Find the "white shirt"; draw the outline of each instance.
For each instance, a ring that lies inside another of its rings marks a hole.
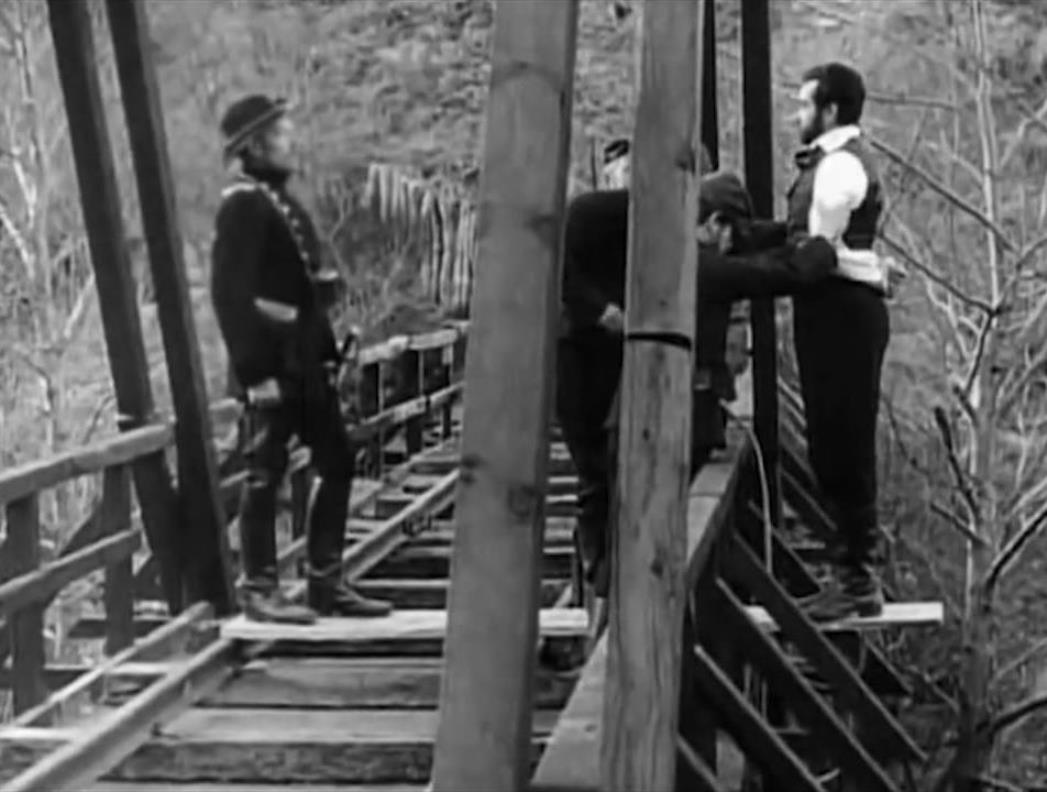
[[[837,276],[864,282],[886,291],[887,271],[885,262],[872,250],[851,250],[842,239],[849,223],[851,215],[865,199],[869,186],[869,180],[861,161],[852,153],[841,148],[862,133],[857,125],[845,125],[829,130],[817,138],[811,145],[825,152],[815,169],[812,199],[808,217],[808,232],[810,236],[822,236],[832,243],[837,253],[838,263]]]

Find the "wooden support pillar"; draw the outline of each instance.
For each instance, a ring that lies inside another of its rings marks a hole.
[[[718,87],[715,2],[704,2],[702,62],[701,139],[709,154],[713,170],[720,168],[719,143],[718,107],[717,95]]]
[[[612,579],[608,633],[608,666],[601,739],[601,789],[610,792],[672,792],[675,784],[683,619],[687,596],[685,579],[693,341],[695,331],[697,178],[700,130],[700,75],[703,9],[695,0],[660,0],[644,4],[640,80],[633,147],[626,318],[616,530],[612,532]]]
[[[578,0],[507,0],[496,5],[492,64],[478,228],[478,264],[466,361],[465,411],[444,669],[432,785],[435,792],[518,792],[529,786],[533,687],[544,526],[555,344],[558,326],[562,244],[569,159]]]
[[[188,550],[181,558],[191,601],[209,600],[219,615],[231,611],[233,588],[227,536],[220,497],[207,390],[188,285],[165,129],[155,69],[149,50],[151,46],[145,7],[141,0],[108,0],[107,8],[129,138],[133,154],[144,233],[148,249],[176,422],[175,435],[177,449],[178,487],[184,536],[179,546]]]
[[[755,214],[759,218],[771,219],[774,215],[773,117],[772,112],[769,0],[744,0],[741,5],[742,38],[744,138],[744,156],[746,183],[753,200]],[[767,476],[772,525],[780,525],[781,505],[778,461],[779,457],[777,372],[777,352],[774,299],[752,300],[750,313],[753,349],[754,426]]]
[[[71,141],[90,253],[100,300],[103,327],[122,430],[132,428],[154,421],[156,417],[129,253],[127,248],[113,155],[107,127],[88,3],[48,0],[49,20],[58,72],[71,133]],[[182,605],[182,573],[178,563],[177,543],[181,540],[177,498],[162,451],[137,461],[132,470],[148,541],[159,562],[161,583],[171,613],[180,612]]]

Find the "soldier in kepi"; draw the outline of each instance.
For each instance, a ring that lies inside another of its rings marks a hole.
[[[292,173],[293,129],[284,101],[254,94],[232,104],[221,121],[226,163],[238,166],[236,177],[223,191],[213,248],[212,297],[218,322],[227,347],[238,395],[245,405],[240,431],[248,473],[239,511],[243,568],[243,607],[249,619],[306,624],[321,616],[384,616],[393,609],[389,603],[366,598],[343,581],[342,560],[355,453],[344,422],[335,383],[343,361],[322,298],[330,270],[322,267],[317,233],[305,209],[286,189]],[[275,526],[277,489],[288,467],[288,443],[295,434],[309,449],[320,480],[307,517],[308,605],[296,604],[285,596],[278,581]]]

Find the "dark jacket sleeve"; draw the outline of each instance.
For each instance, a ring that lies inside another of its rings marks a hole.
[[[606,193],[591,193],[577,197],[568,206],[564,237],[563,285],[561,297],[571,321],[582,326],[594,326],[612,299],[600,285],[614,264],[607,260],[608,238],[617,238],[618,229],[609,227],[615,218],[612,209],[616,197]],[[624,258],[627,250],[612,251]],[[627,223],[628,206],[626,192],[625,217]],[[626,230],[623,224],[621,234]]]
[[[278,343],[275,330],[256,309],[255,300],[259,293],[260,274],[265,250],[265,237],[260,226],[265,217],[257,193],[243,192],[232,195],[224,201],[217,214],[212,267],[212,299],[217,319],[227,347],[232,368],[240,385],[251,386],[279,373],[273,344]]]
[[[698,299],[702,302],[730,302],[743,299],[781,297],[797,293],[828,275],[837,265],[835,250],[827,241],[819,237],[805,240],[797,246],[788,246],[740,255],[724,255],[704,247],[700,254],[698,272]]]

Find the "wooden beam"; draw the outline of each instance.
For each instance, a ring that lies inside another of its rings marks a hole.
[[[826,632],[835,631],[872,630],[896,627],[906,627],[940,625],[944,622],[944,610],[942,602],[887,602],[881,614],[869,617],[854,617],[840,620],[835,622],[818,624],[819,629]],[[757,606],[747,607],[747,613],[756,625],[767,631],[776,632],[779,628],[772,616],[764,608]]]
[[[747,616],[744,607],[721,579],[717,583],[710,602],[721,620],[718,625],[725,633],[729,633],[741,652],[768,681],[785,701],[814,732],[821,746],[838,761],[846,777],[854,781],[857,788],[871,792],[896,792],[896,788],[884,771],[867,752],[822,697],[818,695],[785,656],[782,650]]]
[[[128,133],[133,156],[144,235],[148,249],[176,422],[174,431],[177,446],[178,484],[182,531],[179,547],[185,549],[180,558],[192,601],[210,600],[219,614],[230,611],[234,601],[228,543],[218,489],[217,466],[205,378],[188,285],[163,116],[144,2],[137,0],[107,0],[107,10]]]
[[[19,714],[35,706],[48,695],[43,671],[46,659],[43,633],[45,608],[37,602],[22,608],[10,617],[6,626],[12,649],[13,704],[15,713]],[[8,504],[6,510],[6,528],[8,536],[6,551],[11,555],[13,574],[24,573],[28,575],[39,569],[41,558],[41,531],[38,494],[34,493]],[[21,579],[17,577],[4,586]]]
[[[716,2],[705,2],[704,7],[704,17],[702,61],[701,139],[710,157],[712,168],[718,170],[720,161],[719,152],[719,136],[717,54]]]
[[[771,219],[774,214],[774,151],[769,0],[745,0],[741,5],[744,163],[747,187],[752,197],[756,218]],[[768,484],[772,524],[780,524],[780,487],[778,479],[778,397],[777,353],[774,299],[751,300],[750,312],[753,352],[753,383],[756,437],[762,453]]]
[[[447,666],[441,690],[441,713],[432,778],[435,792],[514,792],[525,787],[528,777],[541,553],[543,543],[553,368],[558,320],[563,227],[569,162],[578,0],[514,0],[496,4],[478,233],[478,261],[466,366],[467,398],[463,434],[447,643]]]
[[[617,487],[618,511],[611,537],[613,565],[608,632],[608,670],[601,749],[601,787],[611,792],[630,790],[670,792],[675,784],[686,560],[692,366],[695,314],[697,244],[695,234],[700,118],[700,74],[703,8],[693,0],[661,0],[644,5],[637,116],[633,145],[625,345],[621,392],[622,405]]]
[[[89,6],[85,3],[48,0],[49,20],[58,73],[70,128],[75,131],[71,138],[83,213],[100,302],[103,327],[122,429],[135,428],[155,420],[155,408],[124,225],[113,154],[106,121]],[[182,608],[182,577],[178,562],[177,540],[182,528],[177,514],[177,498],[162,451],[139,459],[133,466],[134,481],[143,515],[144,526],[152,550],[159,560],[161,583],[172,613]]]

